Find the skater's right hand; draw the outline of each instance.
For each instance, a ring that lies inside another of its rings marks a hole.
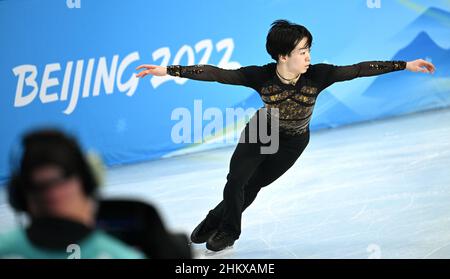
[[[167,68],[162,66],[152,65],[144,64],[137,67],[136,70],[144,69],[146,70],[143,70],[137,74],[136,73],[136,77],[141,78],[142,78],[150,74],[156,76],[165,76],[167,73]]]

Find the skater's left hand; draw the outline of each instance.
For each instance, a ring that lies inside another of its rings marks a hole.
[[[413,61],[407,62],[406,67],[407,70],[414,72],[431,73],[432,75],[435,71],[435,67],[432,63],[422,59],[418,59]]]

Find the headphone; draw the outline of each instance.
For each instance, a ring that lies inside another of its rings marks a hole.
[[[30,173],[34,168],[48,164],[69,168],[71,173],[80,176],[84,193],[89,197],[95,197],[98,187],[103,184],[104,170],[104,166],[102,160],[97,154],[92,152],[84,154],[79,146],[75,137],[67,135],[56,129],[45,129],[33,131],[24,136],[18,149],[13,148],[10,156],[12,171],[10,179],[7,185],[8,200],[12,208],[18,212],[28,212],[28,206],[26,196],[27,191],[30,186]]]

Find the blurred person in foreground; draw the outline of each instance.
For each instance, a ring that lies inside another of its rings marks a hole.
[[[23,153],[17,160],[7,188],[9,201],[15,211],[26,214],[30,223],[24,227],[19,227],[8,233],[0,236],[0,258],[32,258],[36,259],[55,258],[80,258],[84,259],[93,258],[119,258],[136,259],[145,257],[142,253],[117,239],[96,228],[96,214],[97,200],[96,193],[101,179],[100,171],[96,171],[95,164],[84,155],[76,140],[56,130],[47,129],[28,133],[23,139],[21,148]]]

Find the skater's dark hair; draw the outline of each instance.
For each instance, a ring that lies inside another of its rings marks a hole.
[[[309,48],[312,44],[313,38],[311,34],[306,27],[296,24],[290,22],[286,20],[276,20],[271,24],[271,28],[267,36],[266,45],[266,49],[270,56],[276,61],[278,61],[280,55],[289,55],[295,47],[303,38],[307,38],[306,46],[305,47]]]

